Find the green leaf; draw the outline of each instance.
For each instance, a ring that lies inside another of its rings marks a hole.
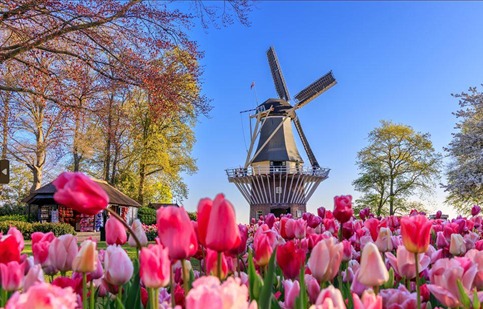
[[[477,291],[478,290],[474,289],[473,294],[473,308],[481,308],[481,301],[480,303],[478,296]]]
[[[250,300],[257,300],[258,302],[258,298],[255,295],[255,283],[257,274],[255,268],[255,266],[253,260],[253,255],[252,250],[249,251],[248,260],[248,267],[249,287],[249,292]]]
[[[384,288],[386,289],[393,288],[394,286],[394,269],[391,267],[389,270],[389,278],[383,285]]]
[[[133,263],[134,268],[132,280],[127,284],[128,288],[126,289],[124,302],[127,308],[138,309],[142,309],[140,294],[141,287],[140,286],[139,260],[134,258]]]
[[[267,309],[271,309],[271,300],[273,293],[273,283],[275,275],[275,263],[276,249],[274,249],[268,265],[268,269],[265,275],[265,276],[262,289],[260,296],[259,303],[259,308]]]
[[[299,276],[300,293],[295,302],[295,308],[302,309],[306,309],[308,306],[308,297],[304,278],[305,276],[305,269],[304,264],[301,268]]]
[[[471,302],[467,294],[466,293],[464,288],[461,282],[461,280],[457,279],[457,284],[460,297],[459,301],[463,304],[464,308],[470,308],[471,304]]]

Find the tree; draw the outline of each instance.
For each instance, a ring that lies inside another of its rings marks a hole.
[[[469,212],[469,205],[483,203],[483,93],[479,92],[476,87],[472,87],[468,91],[453,95],[459,102],[460,109],[455,114],[459,121],[456,125],[457,132],[453,134],[453,139],[445,149],[452,159],[447,168],[446,174],[447,178],[447,184],[443,186],[449,194],[447,201],[457,209],[462,212]]]
[[[431,142],[429,134],[416,132],[409,126],[386,121],[382,121],[380,126],[369,133],[369,145],[358,152],[358,158],[357,163],[360,171],[359,176],[353,183],[356,190],[365,193],[360,202],[366,203],[377,215],[386,214],[393,215],[407,205],[406,198],[417,192],[432,192],[434,181],[438,176],[441,164],[441,155],[435,152]]]

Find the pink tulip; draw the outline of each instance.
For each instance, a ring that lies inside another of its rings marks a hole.
[[[6,264],[0,264],[0,268],[1,284],[2,289],[6,291],[11,292],[18,290],[22,287],[25,265],[24,263],[20,264],[16,261],[13,261]]]
[[[306,255],[306,251],[300,248],[295,245],[294,241],[290,241],[283,245],[279,245],[276,254],[276,258],[278,266],[280,267],[286,279],[293,279],[297,278],[305,262]]]
[[[162,207],[157,210],[157,219],[158,235],[162,244],[170,250],[168,252],[171,260],[177,260],[189,258],[197,252],[198,246],[197,237],[190,219],[183,207],[169,206],[167,207]]]
[[[451,237],[449,252],[453,255],[456,256],[460,256],[465,254],[466,252],[466,243],[462,235],[458,234],[452,234]]]
[[[158,288],[166,286],[169,282],[170,276],[170,266],[171,264],[169,258],[168,249],[163,247],[161,244],[154,244],[156,245],[151,245],[147,248],[142,248],[140,255],[140,277],[144,284],[148,288]]]
[[[5,309],[30,309],[34,308],[51,309],[73,309],[77,308],[77,296],[71,288],[65,288],[65,289],[45,283],[39,283],[29,288],[28,291],[21,293],[17,292],[13,294],[6,304]]]
[[[348,195],[344,196],[338,196],[334,197],[334,209],[333,214],[336,219],[341,223],[342,223],[346,222],[350,220],[353,214],[352,203],[352,197],[351,195]]]
[[[281,283],[283,283],[284,291],[285,295],[284,302],[279,302],[280,306],[284,309],[291,309],[295,308],[295,302],[300,293],[300,286],[298,281],[286,280],[285,280]]]
[[[280,234],[284,239],[289,240],[295,238],[294,230],[295,220],[291,218],[285,217],[283,217],[280,222]]]
[[[269,261],[273,251],[276,244],[277,237],[275,232],[268,229],[268,226],[264,225],[258,228],[255,234],[253,243],[254,255],[254,259],[255,263],[259,266],[263,266],[267,265]]]
[[[143,226],[140,220],[136,218],[133,222],[131,227],[135,235],[139,241],[142,247],[143,247],[147,246],[148,242],[147,236],[145,230],[144,232]],[[133,247],[137,247],[137,245],[134,239],[131,235],[129,235],[128,242],[129,246]]]
[[[449,244],[447,240],[442,231],[440,231],[436,233],[436,244],[437,248],[445,248],[449,247]]]
[[[77,238],[70,234],[66,234],[60,236],[52,241],[48,250],[50,264],[57,269],[63,272],[67,271],[72,270],[72,263],[74,259],[78,252]]]
[[[18,248],[20,252],[21,251],[24,249],[24,238],[22,234],[16,227],[12,226],[11,226],[8,231],[7,234],[13,236],[16,240],[18,244]]]
[[[404,217],[401,220],[401,232],[403,243],[407,250],[413,253],[425,253],[429,245],[430,239],[431,228],[432,224],[424,215],[414,215],[416,216]]]
[[[481,212],[481,208],[477,205],[474,205],[471,210],[471,212],[472,216],[476,216]]]
[[[319,283],[318,283],[316,278],[315,278],[311,275],[306,274],[304,278],[307,291],[309,298],[310,303],[315,303],[320,292],[320,288]]]
[[[300,219],[295,220],[294,228],[294,232],[295,238],[300,239],[306,238],[305,237],[306,235],[307,223],[304,219],[300,218]]]
[[[211,276],[205,276],[193,281],[193,287],[186,297],[186,309],[203,309],[208,307],[213,308],[254,309],[256,309],[256,303],[248,305],[247,301],[248,297],[248,288],[244,285],[240,285],[240,279],[231,277],[227,279],[221,286],[218,278]]]
[[[383,300],[384,308],[395,309],[413,309],[417,308],[417,296],[416,292],[412,293],[409,292],[404,285],[400,284],[398,289],[382,289],[379,294]]]
[[[21,262],[20,261],[20,256],[21,250],[19,250],[19,244],[15,237],[11,235],[0,235],[0,263],[7,263],[13,261]]]
[[[115,286],[121,286],[129,281],[133,273],[133,265],[131,260],[124,249],[122,247],[114,245],[107,246],[104,259],[104,270],[105,272],[104,277],[107,282]]]
[[[397,249],[397,256],[395,256],[389,252],[386,253],[386,257],[396,273],[400,276],[412,279],[416,277],[416,264],[414,253],[409,252],[404,246],[399,246]],[[424,254],[418,254],[419,263],[418,268],[420,272],[424,271],[429,265],[431,260],[430,257]]]
[[[343,245],[340,243],[336,243],[335,237],[331,237],[327,239],[324,239],[317,243],[313,249],[308,260],[308,267],[312,273],[312,274],[319,282],[323,282],[331,280],[336,276],[340,266],[342,259],[342,255]]]
[[[217,276],[218,277],[222,279],[226,278],[228,271],[227,259],[225,257],[223,253],[221,253],[221,274],[218,276],[218,252],[214,251],[215,250],[208,249],[207,251],[205,264],[206,262],[206,272],[211,275],[213,276]]]
[[[54,200],[59,204],[73,209],[81,213],[89,215],[94,215],[105,209],[109,203],[109,198],[105,191],[94,181],[82,173],[76,172],[64,172],[57,177],[52,183],[56,187],[56,191],[54,195]]]
[[[55,236],[52,232],[45,233],[39,232],[35,232],[31,234],[32,244],[32,252],[34,257],[35,263],[39,263],[43,265],[48,262],[47,259],[48,259],[49,247],[52,241],[54,240]]]
[[[389,274],[379,252],[377,246],[373,243],[369,243],[364,246],[361,257],[361,261],[360,268],[356,275],[358,281],[363,284],[367,286],[379,286],[385,282],[389,279]]]
[[[382,309],[383,307],[383,301],[381,296],[376,296],[373,290],[367,290],[363,292],[362,299],[359,298],[357,294],[353,294],[354,308],[355,309]]]
[[[23,281],[23,292],[27,291],[30,287],[38,283],[44,282],[44,273],[40,264],[36,264],[36,265],[31,266],[28,272],[24,278]]]
[[[209,224],[210,215],[213,203],[211,199],[207,198],[206,198],[199,200],[197,211],[197,224],[198,222],[197,232],[198,240],[200,244],[206,247],[206,236]]]
[[[322,290],[319,295],[316,301],[315,306],[316,309],[345,309],[346,307],[341,293],[339,289],[334,288],[332,285],[327,288]]]
[[[127,242],[127,238],[126,229],[122,223],[116,218],[112,216],[110,216],[107,220],[105,224],[106,238],[106,243],[109,245],[122,245],[126,243]]]
[[[241,240],[239,245],[233,249],[229,251],[229,254],[236,256],[245,253],[247,250],[248,230],[247,226],[243,224],[238,224],[239,231],[240,235],[240,240]]]
[[[236,222],[235,212],[234,208],[230,202],[226,200],[223,194],[218,194],[215,198],[210,212],[209,223],[206,234],[206,247],[219,252],[225,252],[237,247],[241,241],[238,226]]]
[[[72,269],[75,271],[88,273],[96,270],[96,266],[98,257],[98,253],[96,249],[96,243],[90,240],[85,240],[81,245],[80,249],[78,253],[74,259],[72,263]]]
[[[378,247],[379,251],[384,252],[392,251],[393,250],[392,237],[391,239],[392,235],[390,228],[381,227],[379,231],[378,236],[375,242],[376,246]]]

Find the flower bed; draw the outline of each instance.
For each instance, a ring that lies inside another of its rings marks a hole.
[[[301,218],[266,216],[248,225],[237,225],[233,206],[221,194],[213,200],[204,199],[199,202],[197,222],[192,222],[183,208],[173,207],[160,208],[157,212],[157,228],[136,222],[129,228],[130,238],[126,237],[125,225],[113,215],[106,225],[109,246],[104,250],[99,250],[94,242],[87,240],[78,248],[75,236],[67,235],[56,237],[51,233],[32,233],[32,257],[21,256],[24,238],[13,226],[0,240],[1,306],[8,308],[33,308],[40,304],[47,308],[266,308],[479,308],[483,297],[483,227],[479,207],[475,206],[471,217],[442,220],[440,211],[433,220],[415,211],[406,216],[377,218],[366,209],[354,217],[350,196],[335,197],[334,212],[320,208],[317,215],[306,213]],[[139,258],[131,260],[120,246],[127,242],[138,248]],[[147,246],[147,234],[157,234],[156,243]],[[44,282],[44,274],[52,275],[61,273],[53,282]],[[194,271],[189,259],[201,261]],[[64,274],[71,270],[75,271],[68,278]],[[76,205],[81,210],[89,205]]]

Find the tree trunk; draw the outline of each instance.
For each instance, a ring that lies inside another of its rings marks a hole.
[[[7,154],[8,136],[9,128],[8,124],[10,109],[10,95],[6,94],[4,99],[3,101],[4,105],[3,110],[4,108],[4,116],[2,120],[3,131],[2,132],[2,146],[1,159],[5,161]]]
[[[109,102],[108,109],[107,136],[106,145],[105,152],[106,150],[104,165],[104,180],[108,182],[109,182],[110,169],[111,157],[111,153],[112,131],[112,114],[113,94],[112,94],[110,99]]]
[[[144,192],[145,174],[145,164],[143,163],[140,164],[139,173],[139,180],[138,195],[138,199],[137,199],[140,204],[143,205],[144,201]]]
[[[80,126],[80,111],[76,109],[75,114],[75,125],[74,130],[73,151],[73,171],[77,173],[80,169],[80,163],[82,159],[82,155],[79,150],[79,142],[80,132],[79,134]],[[79,100],[79,110],[82,106],[82,102],[83,101]]]
[[[33,178],[32,185],[30,191],[30,193],[32,193],[41,187],[42,177],[43,177],[42,173],[42,169],[37,166],[31,165],[27,165],[27,166],[32,172]]]

